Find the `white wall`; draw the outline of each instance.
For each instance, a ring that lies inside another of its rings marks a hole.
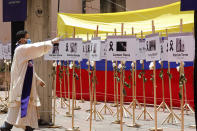
[[[60,13],[82,13],[82,0],[60,0]],[[57,16],[58,4],[58,0],[52,0],[52,19],[53,17],[52,21],[51,26],[52,37],[55,37],[56,36],[57,28]]]
[[[89,13],[100,13],[100,0],[94,0],[90,2],[86,2],[86,11],[87,15]]]
[[[181,0],[126,0],[126,8],[129,10],[135,10],[149,8],[161,6],[165,5],[179,1]]]
[[[11,38],[11,23],[9,22],[3,22],[3,7],[2,3],[3,5],[2,1],[4,0],[0,0],[0,41],[4,43],[9,42],[10,42]]]

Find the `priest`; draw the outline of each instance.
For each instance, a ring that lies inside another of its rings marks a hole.
[[[11,76],[10,91],[8,107],[8,114],[6,119],[2,127],[0,127],[0,131],[11,131],[12,127],[14,126],[25,129],[25,131],[32,131],[36,128],[38,128],[38,114],[37,109],[40,105],[41,106],[39,98],[36,89],[37,86],[41,86],[44,87],[45,85],[43,81],[39,78],[34,69],[34,64],[33,60],[44,55],[45,54],[52,48],[53,44],[54,44],[58,43],[59,39],[60,38],[56,38],[50,41],[47,41],[27,44],[29,35],[27,31],[20,31],[18,32],[17,32],[16,36],[18,40],[13,59],[13,61],[11,69]]]

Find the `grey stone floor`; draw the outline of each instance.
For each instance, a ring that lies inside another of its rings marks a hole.
[[[65,117],[65,114],[67,110],[66,108],[60,108],[60,104],[58,104],[59,102],[57,104],[56,121],[56,125],[62,127],[58,128],[41,128],[36,130],[45,131],[65,131],[66,129],[71,127],[71,122],[72,122],[71,118],[67,117]],[[75,111],[75,125],[76,127],[80,127],[80,131],[89,131],[89,121],[86,121],[87,118],[89,114],[86,110],[89,109],[90,105],[87,101],[86,102],[82,104],[77,102],[77,105],[81,107],[83,109]],[[93,121],[93,130],[91,131],[120,131],[120,125],[112,124],[112,121],[116,120],[115,119],[115,117],[112,117],[108,111],[108,115],[102,115],[104,116],[104,120],[100,121]],[[150,129],[150,128],[154,126],[154,121],[148,120],[150,121],[138,120],[136,122],[141,125],[139,128],[135,128],[127,127],[126,124],[130,123],[132,122],[132,118],[124,118],[124,120],[125,124],[124,123],[123,130],[126,131],[146,131]],[[168,112],[164,112],[160,111],[159,113],[158,111],[158,127],[162,127],[164,131],[180,131],[180,123],[178,124],[167,124],[161,125],[162,121],[168,116]],[[196,130],[191,128],[188,126],[196,124],[195,123],[194,114],[184,115],[185,119],[185,131],[194,131]],[[152,107],[148,107],[147,109],[153,117],[154,119],[154,108]],[[6,116],[6,114],[0,114],[0,124],[2,124]],[[136,116],[137,116],[143,111],[137,107],[136,112]],[[104,104],[102,102],[101,104],[96,106],[98,110],[100,110]],[[174,110],[175,113],[179,115],[180,114],[180,110]],[[14,128],[13,131],[22,131],[22,129]],[[109,106],[115,113],[116,109],[116,108]],[[132,113],[132,108],[128,110]],[[129,105],[125,105],[126,108]]]

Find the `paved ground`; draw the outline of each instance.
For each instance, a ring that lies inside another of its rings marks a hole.
[[[86,102],[82,104],[77,102],[77,105],[82,107],[81,108],[83,109],[75,111],[75,126],[79,126],[81,131],[89,131],[89,121],[86,121],[87,118],[89,114],[86,110],[89,109],[89,102]],[[41,128],[37,130],[44,131],[65,131],[67,127],[68,128],[71,127],[71,118],[67,117],[65,117],[65,112],[68,110],[65,108],[61,109],[58,103],[57,107],[56,120],[56,125],[61,126],[60,128]],[[112,117],[108,111],[108,115],[102,115],[104,116],[104,120],[100,121],[93,121],[93,131],[120,131],[120,125],[112,124],[112,121],[116,120],[115,119],[115,117]],[[137,123],[141,125],[140,128],[135,128],[127,127],[126,124],[132,122],[132,118],[124,118],[124,122],[125,122],[123,130],[126,131],[146,131],[150,128],[154,126],[154,121],[151,121],[137,120]],[[158,127],[162,127],[165,131],[180,131],[180,124],[176,124],[172,125],[173,124],[167,124],[161,125],[162,121],[167,117],[168,113],[169,112],[158,112]],[[195,129],[189,128],[189,126],[195,124],[194,116],[195,115],[191,114],[189,115],[185,115],[185,131],[195,131]],[[6,114],[1,114],[0,117],[0,124],[2,124],[6,116]],[[153,117],[154,117],[154,108],[152,107],[148,107],[148,110]],[[140,114],[142,110],[143,109],[139,110],[137,106],[136,112],[136,116]],[[102,108],[103,104],[97,105],[97,109],[99,110]],[[14,128],[13,131],[22,131],[22,129],[20,129]],[[174,110],[178,115],[180,114],[180,110]],[[111,107],[110,107],[115,113],[116,109],[117,108]],[[124,106],[128,108],[128,105]],[[129,111],[132,112],[131,108]]]

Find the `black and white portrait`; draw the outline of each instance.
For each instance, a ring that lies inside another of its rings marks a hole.
[[[155,51],[156,49],[156,40],[153,40],[149,41],[149,51]]]
[[[54,54],[58,55],[59,53],[59,42],[58,44],[54,44],[53,47],[52,54]]]
[[[73,42],[71,43],[70,44],[70,52],[72,53],[76,53],[77,51],[77,43]]]
[[[181,38],[176,38],[176,52],[184,52],[184,47],[185,49],[184,45],[183,40],[182,42]]]
[[[96,53],[96,49],[97,45],[95,43],[93,46],[93,53]]]
[[[118,41],[116,44],[116,51],[127,51],[127,48],[126,50],[127,46],[127,42],[123,41]]]

